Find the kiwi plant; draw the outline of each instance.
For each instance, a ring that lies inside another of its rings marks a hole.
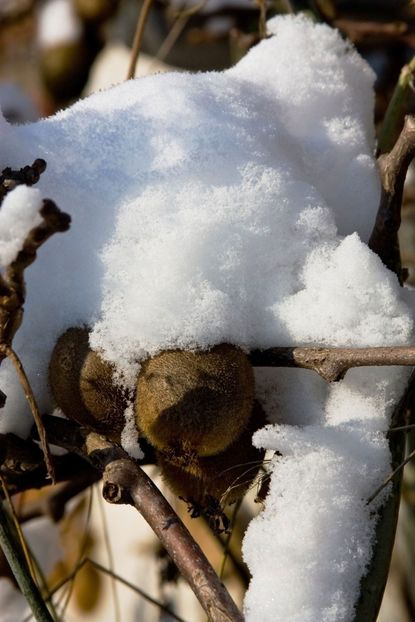
[[[253,370],[245,353],[238,347],[228,344],[220,344],[207,351],[166,350],[148,359],[142,364],[137,380],[134,408],[137,427],[141,435],[154,447],[164,479],[171,489],[195,508],[205,509],[215,504],[220,508],[241,498],[254,480],[263,458],[263,452],[252,446],[252,434],[266,422],[261,406],[254,399],[254,381]],[[128,403],[128,396],[113,380],[114,367],[89,347],[89,332],[87,328],[69,328],[57,341],[51,357],[49,369],[49,382],[54,399],[66,416],[117,441],[124,425],[124,411]]]

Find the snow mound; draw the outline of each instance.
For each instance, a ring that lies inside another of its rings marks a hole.
[[[21,166],[41,156],[49,165],[37,188],[73,217],[70,232],[50,239],[28,271],[28,293],[24,320],[13,345],[21,356],[42,412],[52,408],[47,382],[48,359],[56,339],[68,326],[91,325],[91,345],[116,366],[119,381],[132,388],[142,359],[164,348],[205,348],[226,341],[247,349],[283,345],[319,344],[355,346],[405,344],[412,336],[412,316],[400,298],[398,281],[366,246],[379,201],[379,182],[374,158],[373,73],[359,56],[335,31],[297,16],[273,19],[268,26],[274,35],[259,44],[236,67],[221,73],[160,75],[132,81],[88,98],[49,119],[14,129],[1,120],[3,166]],[[267,508],[251,525],[245,540],[245,556],[254,576],[246,601],[247,621],[351,621],[359,581],[368,560],[375,521],[363,501],[389,470],[389,453],[384,434],[392,405],[407,374],[386,369],[353,371],[339,384],[331,388],[309,371],[257,369],[257,392],[273,425],[257,434],[255,442],[284,454],[274,465]],[[8,399],[0,421],[0,430],[27,434],[32,420],[12,368],[5,362],[0,370],[0,384]]]

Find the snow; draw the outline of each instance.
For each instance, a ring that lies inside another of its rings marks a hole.
[[[0,268],[4,268],[15,260],[29,231],[42,222],[42,218],[39,211],[42,206],[41,194],[39,190],[23,186],[18,186],[6,196],[1,207],[0,214]]]
[[[142,359],[165,348],[205,348],[226,341],[247,349],[300,344],[363,346],[405,344],[412,337],[412,315],[401,297],[397,279],[366,246],[379,201],[379,182],[374,159],[373,73],[355,51],[333,30],[298,16],[272,19],[268,28],[274,35],[253,49],[237,66],[220,74],[167,74],[131,81],[88,98],[44,121],[16,128],[0,123],[3,139],[2,165],[21,166],[40,156],[49,164],[37,187],[72,216],[71,231],[48,241],[29,270],[24,322],[14,341],[43,412],[53,408],[46,381],[48,361],[55,340],[68,326],[91,325],[91,345],[116,366],[118,381],[132,389]],[[390,456],[384,434],[393,404],[403,387],[408,372],[384,368],[351,370],[343,381],[330,387],[313,373],[299,370],[256,369],[257,391],[272,424],[255,435],[255,443],[283,454],[273,461],[270,491],[264,511],[251,523],[244,542],[245,556],[253,577],[244,605],[247,621],[350,622],[360,579],[369,559],[376,518],[364,503],[389,471]],[[0,424],[0,430],[26,435],[32,422],[11,366],[5,361],[0,372],[1,387],[8,397]],[[369,509],[374,511],[383,500],[379,496]],[[135,440],[126,431],[124,445]]]

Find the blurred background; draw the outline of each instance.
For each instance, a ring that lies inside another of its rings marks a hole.
[[[312,18],[336,27],[353,42],[376,73],[376,96],[375,119],[379,132],[379,151],[389,151],[400,129],[399,122],[382,134],[382,124],[391,102],[408,112],[415,112],[415,60],[415,3],[402,0],[316,0],[312,1],[266,0],[88,0],[0,0],[0,105],[6,118],[12,123],[23,123],[50,115],[89,94],[123,81],[132,75],[141,76],[167,71],[219,70],[231,66],[265,35],[265,21],[274,14],[307,11]],[[21,494],[15,503],[25,535],[49,587],[61,586],[57,593],[57,611],[61,619],[76,622],[81,620],[107,622],[129,621],[162,622],[183,618],[189,622],[205,621],[205,617],[195,598],[178,576],[176,570],[141,517],[132,508],[111,506],[101,501],[99,484],[72,498],[59,522],[44,514],[51,497],[51,489]],[[256,500],[261,485],[266,486],[266,473],[242,504],[230,508],[229,518],[233,526],[232,535],[214,534],[203,518],[189,519],[185,504],[169,496],[154,467],[147,468],[183,518],[240,606],[249,578],[240,550],[242,537],[248,521],[262,508]],[[406,469],[397,538],[389,579],[378,622],[415,622],[415,467],[410,465]],[[401,241],[403,265],[408,268],[407,286],[415,286],[415,171],[411,170],[406,184]],[[12,579],[5,560],[0,558],[0,622],[30,621],[30,614]],[[415,440],[409,436],[408,445],[413,450]],[[123,584],[120,578],[129,581],[136,588]],[[165,606],[175,612],[175,617],[165,611]]]

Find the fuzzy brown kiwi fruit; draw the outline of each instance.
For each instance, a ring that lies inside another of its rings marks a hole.
[[[161,468],[163,477],[171,490],[179,496],[204,510],[215,500],[222,508],[240,499],[250,487],[258,472],[264,457],[265,451],[252,446],[252,436],[255,431],[266,424],[265,415],[259,403],[255,402],[251,418],[239,437],[224,451],[216,455],[207,457],[194,457],[185,464],[181,461],[175,460],[161,452],[158,453],[158,462]]]
[[[89,346],[89,332],[87,328],[72,327],[62,334],[57,341],[50,360],[49,369],[49,384],[56,403],[67,417],[108,436],[116,436],[120,434],[125,424],[124,411],[127,405],[127,399],[124,391],[113,383],[113,366],[101,358],[99,354],[91,350]]]
[[[138,428],[156,448],[186,461],[191,455],[208,456],[221,453],[239,436],[248,423],[252,410],[254,395],[254,380],[252,368],[245,353],[237,347],[229,344],[221,344],[208,351],[193,352],[178,350],[164,351],[144,362],[138,377],[135,411]]]

